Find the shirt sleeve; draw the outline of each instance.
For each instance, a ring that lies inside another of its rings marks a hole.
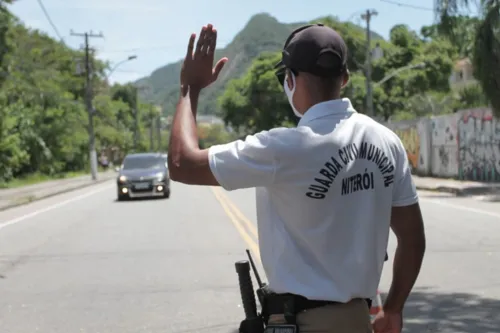
[[[227,144],[211,146],[208,152],[210,169],[220,185],[225,189],[229,191],[239,189],[257,187],[265,187],[273,184],[276,171],[275,151],[272,138],[268,131],[264,131],[253,135],[247,136],[244,141],[240,140],[234,141]]]
[[[397,165],[395,173],[395,184],[393,190],[393,194],[392,207],[398,207],[408,206],[418,202],[418,196],[415,184],[414,184],[408,159],[406,151],[404,148],[403,144],[399,141],[398,150],[398,158]]]

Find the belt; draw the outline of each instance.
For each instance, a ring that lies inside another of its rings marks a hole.
[[[332,301],[310,300],[302,296],[294,294],[287,293],[285,294],[271,294],[266,296],[265,307],[265,311],[267,316],[278,314],[283,314],[287,312],[286,305],[291,301],[293,304],[293,313],[296,314],[303,311],[311,309],[325,306],[333,304],[338,304],[341,302]],[[368,307],[371,307],[371,299],[366,299]]]

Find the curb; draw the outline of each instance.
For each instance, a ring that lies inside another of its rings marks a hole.
[[[5,206],[0,207],[0,212],[16,207],[24,205],[44,199],[52,197],[57,195],[71,192],[76,190],[85,188],[105,182],[113,179],[113,177],[104,179],[99,179],[85,184],[81,184],[77,186],[74,186],[50,193],[45,195],[39,196],[30,195],[27,193],[25,197],[20,198],[18,199],[23,201],[8,204]],[[27,200],[21,200],[25,198],[26,196]]]
[[[422,190],[432,192],[448,193],[453,194],[457,196],[462,195],[460,194],[464,191],[462,189],[451,187],[442,186],[436,187],[422,186],[418,186],[417,184],[416,189],[418,190]]]
[[[426,186],[420,186],[416,185],[416,190],[422,190],[435,192],[448,193],[452,194],[456,196],[472,196],[477,195],[496,194],[500,192],[500,188],[482,187],[484,186],[472,187],[462,188],[446,186],[438,186],[434,187]]]

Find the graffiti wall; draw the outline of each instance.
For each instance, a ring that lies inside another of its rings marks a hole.
[[[417,120],[412,122],[405,122],[385,124],[390,128],[400,137],[405,146],[413,172],[420,175],[467,180],[491,182],[500,182],[500,124],[493,116],[490,109],[473,109],[458,112],[454,114]]]
[[[402,141],[405,146],[410,164],[413,169],[418,169],[420,153],[420,137],[417,130],[416,125],[415,127],[411,127],[404,129],[395,129],[395,133],[400,137]]]
[[[465,179],[483,181],[500,181],[500,127],[497,123],[490,110],[473,110],[462,113],[458,119],[457,125],[458,129],[458,155],[459,162],[458,179]]]
[[[457,130],[457,124],[455,115],[437,117],[430,120],[431,124],[430,132],[431,140],[431,174],[441,177],[452,178],[457,176],[459,167],[458,159]]]
[[[415,120],[417,121],[394,123],[386,125],[393,130],[400,138],[404,145],[408,156],[409,163],[414,173],[421,174],[425,174],[427,170],[428,159],[427,157],[428,151],[427,126],[427,122],[422,120]]]

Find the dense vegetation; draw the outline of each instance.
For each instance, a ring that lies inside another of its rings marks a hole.
[[[449,81],[456,60],[469,55],[471,51],[470,45],[474,38],[471,34],[478,20],[462,17],[461,34],[454,35],[453,39],[439,31],[440,26],[424,27],[420,34],[403,25],[396,25],[391,29],[389,41],[377,40],[385,56],[373,62],[374,102],[375,116],[382,121],[408,119],[423,116],[450,113],[462,108],[488,105],[480,86],[474,84],[458,89],[451,89]],[[282,90],[274,75],[273,66],[279,59],[279,53],[262,53],[253,63],[245,75],[240,78],[230,81],[225,92],[220,98],[221,115],[226,122],[241,133],[250,133],[271,128],[275,126],[288,126],[296,121]],[[365,38],[358,28],[350,23],[344,23],[330,17],[319,20],[340,32],[346,41],[350,50],[349,66],[351,73],[350,83],[343,92],[344,96],[349,97],[358,111],[365,113],[366,87],[364,71],[365,55]]]
[[[499,30],[500,24],[500,0],[437,0],[435,3],[435,11],[440,20],[438,27],[438,32],[448,37],[451,41],[464,43],[467,54],[471,57],[474,68],[474,74],[484,92],[486,97],[495,113],[500,116],[500,34]],[[464,28],[464,17],[462,13],[472,11],[478,13],[479,19],[473,20],[472,24],[466,24]],[[469,38],[463,39],[464,35]]]
[[[13,16],[9,12],[6,7],[1,7],[0,14],[0,126],[0,186],[13,178],[38,173],[48,175],[61,175],[68,172],[86,170],[89,164],[88,137],[87,131],[88,115],[84,106],[85,77],[79,72],[77,64],[82,63],[83,53],[69,48],[61,42],[55,41],[39,31],[28,29]],[[110,87],[106,81],[107,64],[93,58],[92,64],[93,72],[92,76],[95,114],[94,121],[98,152],[116,150],[127,152],[133,148],[133,135],[134,129],[133,112],[137,102],[135,88],[130,85]],[[137,150],[149,149],[149,138],[148,131],[151,121],[151,105],[139,104],[139,120]]]

